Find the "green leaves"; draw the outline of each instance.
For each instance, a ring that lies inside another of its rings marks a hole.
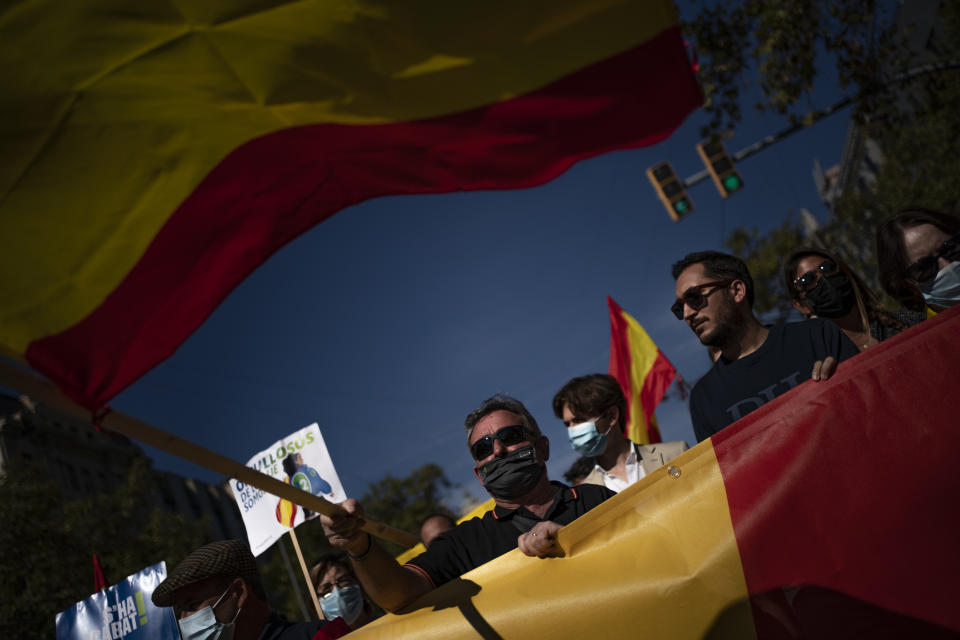
[[[789,252],[803,245],[819,245],[840,255],[892,309],[900,305],[885,296],[878,286],[875,235],[878,224],[907,206],[918,205],[955,213],[960,209],[960,153],[960,109],[960,69],[936,71],[905,81],[889,82],[910,66],[960,60],[960,2],[944,3],[939,13],[940,23],[924,46],[909,56],[897,54],[909,29],[894,32],[874,17],[873,2],[845,0],[835,3],[809,2],[799,3],[821,16],[814,42],[833,53],[841,79],[855,84],[862,94],[854,115],[865,143],[880,150],[883,160],[876,166],[873,180],[855,166],[847,167],[848,184],[843,184],[843,195],[833,203],[831,216],[813,238],[807,239],[790,214],[781,226],[763,235],[755,229],[734,229],[726,240],[726,246],[746,261],[756,282],[755,312],[772,317],[785,317],[790,309],[789,293],[785,290],[779,265]],[[756,46],[754,53],[784,54],[777,43],[769,42],[781,17],[770,3],[753,0],[738,5],[745,16],[747,7],[766,15],[767,25],[751,32],[767,44]],[[769,79],[763,90],[782,91],[770,97],[765,105],[789,105],[794,93],[775,79]],[[802,50],[796,49],[784,59],[785,69],[806,68]],[[800,16],[793,16],[809,27],[814,23]],[[873,160],[864,159],[862,167],[873,164]],[[733,115],[710,112],[717,118]]]
[[[759,109],[775,111],[796,120],[802,117],[799,109],[808,110],[805,105],[823,64],[832,64],[841,86],[853,86],[865,96],[875,87],[882,70],[897,56],[892,21],[881,12],[875,0],[795,0],[785,3],[778,0],[746,0],[710,4],[694,0],[700,11],[693,20],[684,23],[683,29],[693,41],[700,59],[699,80],[706,96],[705,109],[711,119],[701,132],[703,138],[716,131],[732,130],[741,119],[740,92],[748,84],[758,84],[764,98],[754,106]]]
[[[115,582],[151,564],[165,559],[169,569],[189,552],[209,540],[202,523],[189,523],[181,516],[168,513],[153,505],[154,490],[152,473],[144,459],[135,462],[124,485],[107,495],[64,501],[57,486],[45,480],[44,468],[14,460],[0,488],[0,563],[4,575],[0,583],[0,638],[53,638],[55,615],[93,593],[93,553],[98,554],[108,580]]]
[[[445,491],[451,486],[441,467],[432,463],[413,470],[409,475],[399,478],[388,475],[371,485],[360,501],[369,517],[418,536],[420,524],[427,516],[437,513],[444,513],[453,516],[442,500]],[[390,543],[383,543],[391,552],[396,554],[406,550]]]

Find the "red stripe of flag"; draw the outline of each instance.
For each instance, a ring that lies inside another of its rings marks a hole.
[[[249,142],[227,156],[167,221],[136,266],[104,302],[80,323],[61,333],[31,343],[26,354],[31,365],[55,381],[78,403],[91,408],[100,406],[170,354],[248,274],[285,243],[342,208],[382,195],[439,193],[460,190],[520,188],[540,184],[559,175],[577,161],[609,150],[649,145],[666,138],[703,99],[690,68],[678,28],[672,28],[636,48],[583,69],[530,94],[463,113],[420,121],[364,126],[323,124],[286,129]]]
[[[957,541],[960,530],[960,478],[955,469],[960,440],[955,403],[943,399],[940,393],[954,382],[960,357],[960,307],[953,308],[841,364],[833,379],[825,383],[806,382],[711,437],[723,477],[754,616],[761,638],[807,637],[812,638],[956,638],[960,628],[956,581],[960,571]]]

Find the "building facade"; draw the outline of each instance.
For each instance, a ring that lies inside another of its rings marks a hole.
[[[110,493],[124,484],[134,463],[138,461],[148,461],[145,453],[139,446],[123,435],[96,429],[90,422],[82,421],[23,396],[17,397],[0,393],[0,475],[5,474],[10,464],[20,460],[38,465],[46,474],[46,478],[59,486],[62,496],[67,500]],[[157,489],[153,498],[156,506],[172,513],[180,514],[189,521],[205,520],[214,539],[236,538],[246,540],[246,534],[235,499],[227,481],[214,485],[162,471],[153,471]]]

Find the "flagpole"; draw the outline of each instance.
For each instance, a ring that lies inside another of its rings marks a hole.
[[[213,471],[238,480],[299,505],[328,516],[345,513],[342,508],[318,496],[313,495],[231,459],[121,412],[110,411],[101,419],[99,427],[124,435]],[[0,359],[0,385],[15,389],[33,398],[83,420],[91,420],[90,412],[74,402],[48,381]],[[410,533],[364,518],[362,530],[382,539],[391,541],[408,548],[418,543],[419,539]]]
[[[318,618],[324,620],[324,615],[320,606],[319,600],[315,589],[310,578],[309,571],[304,559],[294,528],[291,527],[289,531],[290,540],[293,544],[309,592],[317,614]]]
[[[292,566],[290,562],[289,555],[281,539],[278,545],[282,558],[295,593],[296,598],[304,620],[306,620],[310,618],[297,580]]]

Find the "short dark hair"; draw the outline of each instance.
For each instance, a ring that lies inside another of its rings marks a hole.
[[[449,513],[439,512],[435,512],[423,518],[420,523],[421,528],[428,521],[435,518],[442,518],[447,520],[451,525],[456,526],[457,524],[455,519]]]
[[[563,408],[566,403],[577,416],[592,417],[612,406],[617,406],[620,413],[619,424],[620,430],[624,430],[627,421],[626,410],[626,400],[619,383],[613,376],[606,374],[592,374],[584,376],[573,378],[562,387],[553,398],[553,410],[556,417],[563,419]]]
[[[476,424],[484,417],[498,410],[504,410],[518,415],[527,433],[536,436],[542,435],[535,419],[520,401],[506,394],[497,394],[483,401],[480,407],[468,414],[465,420],[465,424],[468,448]]]
[[[329,569],[335,566],[340,567],[356,579],[355,573],[345,552],[330,552],[320,556],[314,563],[309,572],[312,584],[315,591],[319,588],[320,582]]]
[[[576,480],[584,478],[592,472],[596,464],[593,458],[580,456],[563,475],[564,479],[570,484],[574,484]]]
[[[675,280],[679,278],[680,274],[689,267],[696,264],[703,264],[706,272],[717,279],[730,279],[743,281],[745,285],[748,304],[752,307],[755,299],[754,284],[752,277],[745,263],[739,258],[735,256],[716,251],[701,251],[689,254],[672,266],[672,274]]]
[[[297,469],[296,456],[298,454],[291,453],[282,460],[282,466],[285,472],[288,476],[292,478],[295,474]]]
[[[924,299],[913,282],[903,276],[904,272],[908,266],[905,247],[903,239],[905,230],[923,224],[930,224],[950,236],[960,233],[960,218],[935,210],[922,207],[907,207],[885,221],[878,227],[876,235],[876,245],[880,284],[885,291],[909,309],[920,310],[924,308]]]

